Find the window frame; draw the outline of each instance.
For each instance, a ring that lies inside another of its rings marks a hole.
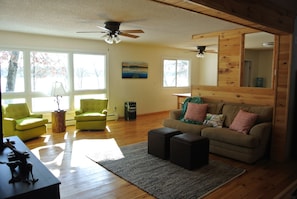
[[[32,112],[46,113],[54,111],[56,107],[56,103],[54,101],[54,97],[50,96],[50,94],[31,90],[31,73],[30,52],[34,51],[37,52],[60,53],[66,53],[68,57],[68,81],[69,88],[67,90],[65,95],[64,100],[69,99],[67,103],[69,107],[63,109],[67,111],[73,111],[78,107],[75,107],[75,98],[83,98],[86,96],[92,96],[100,98],[104,97],[108,98],[109,79],[108,75],[109,73],[107,65],[108,65],[108,53],[104,52],[86,52],[72,51],[60,49],[54,50],[39,48],[17,48],[1,47],[0,51],[23,51],[24,73],[24,85],[25,87],[23,92],[1,92],[2,96],[2,105],[12,102],[16,101],[17,102],[25,101],[28,105]],[[96,90],[92,90],[86,89],[84,90],[74,91],[73,60],[73,54],[102,55],[105,57],[105,61],[104,65],[105,69],[105,89]],[[44,97],[52,98],[52,102],[54,109],[50,106],[44,106],[47,107],[45,110],[34,111],[34,106],[32,102],[34,98],[41,98]]]
[[[162,61],[162,87],[165,88],[189,88],[191,85],[191,60],[189,59],[172,58],[171,58],[163,58]],[[175,69],[175,86],[165,86],[164,83],[164,77],[165,73],[164,68],[164,63],[166,60],[170,60],[168,61],[174,60],[176,62]],[[178,66],[177,62],[180,61],[187,61],[188,63],[188,72],[187,70],[188,74],[187,81],[188,86],[178,86],[177,77],[177,64]]]

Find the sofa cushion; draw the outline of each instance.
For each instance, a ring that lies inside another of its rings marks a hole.
[[[224,125],[223,126],[225,127],[229,127],[234,119],[238,112],[241,108],[241,106],[239,105],[229,104],[225,104],[222,109],[222,114],[225,115]]]
[[[163,126],[166,127],[177,129],[182,132],[185,133],[195,133],[199,135],[201,134],[201,129],[205,128],[207,126],[203,125],[197,125],[183,122],[179,120],[167,118],[163,120]]]
[[[259,124],[257,123],[268,122],[272,122],[273,112],[273,108],[269,106],[252,106],[248,107],[248,109],[242,109],[252,113],[256,113],[258,116],[256,123]]]
[[[208,104],[207,113],[216,114],[221,114],[222,112],[222,110],[224,103],[210,103],[204,102]]]
[[[186,122],[190,121],[190,123],[194,122],[195,123],[202,124],[206,116],[207,106],[209,105],[205,104],[201,104],[193,103],[189,102],[188,105],[184,118],[185,123]]]
[[[225,118],[223,126],[228,127],[230,126],[235,117],[239,111],[239,110],[243,110],[252,113],[256,113],[258,116],[256,123],[267,122],[271,122],[272,120],[273,112],[273,108],[270,106],[259,106],[255,105],[239,104],[227,103],[229,104],[224,104],[223,108],[222,109],[222,114],[225,115]]]
[[[231,129],[240,132],[244,134],[248,134],[248,133],[250,129],[255,123],[257,119],[258,115],[254,113],[250,113],[242,110],[239,110],[239,111],[229,127]]]
[[[203,123],[203,124],[210,127],[221,128],[222,128],[223,122],[224,122],[224,118],[225,118],[223,114],[214,114],[208,113],[207,112],[206,117]]]
[[[255,148],[259,146],[260,142],[260,141],[257,137],[250,135],[245,135],[232,130],[228,128],[218,128],[206,127],[208,128],[203,128],[201,131],[201,136],[203,136],[207,137],[211,140],[214,140],[234,145],[251,148]]]
[[[16,120],[16,130],[25,130],[34,128],[39,127],[45,125],[48,121],[47,119],[37,118],[32,118],[29,117],[25,118]]]
[[[184,103],[183,103],[181,112],[180,119],[183,119],[186,113],[186,112],[188,105],[189,102],[193,103],[202,104],[203,102],[203,100],[199,97],[187,97],[184,101]]]

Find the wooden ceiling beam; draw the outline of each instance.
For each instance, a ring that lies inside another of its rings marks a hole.
[[[218,32],[213,32],[209,33],[197,34],[192,35],[192,39],[197,40],[199,39],[210,38],[216,37],[222,35],[226,33],[226,31],[220,31]],[[232,32],[236,32],[236,34],[243,34],[259,32],[259,30],[250,28],[242,28],[240,29],[233,29]],[[228,30],[228,32],[231,32],[231,30]]]
[[[294,27],[294,14],[283,8],[270,4],[265,1],[245,0],[154,0],[154,1],[181,8],[209,16],[228,21],[249,27],[268,32],[275,34],[284,34],[293,33]]]

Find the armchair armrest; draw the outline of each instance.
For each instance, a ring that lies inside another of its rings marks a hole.
[[[107,109],[103,109],[105,110],[102,110],[102,114],[107,114]]]
[[[173,109],[175,110],[170,110],[169,114],[169,118],[172,119],[179,120],[181,115],[182,110],[180,109]]]
[[[16,126],[16,120],[12,118],[3,118],[3,127],[4,135],[7,136],[12,136],[15,134],[13,134],[15,130]]]
[[[33,114],[33,113],[29,115],[29,117],[38,118],[42,118],[44,116],[41,114]]]
[[[75,113],[75,115],[79,115],[83,113],[83,111],[81,110],[76,110]]]

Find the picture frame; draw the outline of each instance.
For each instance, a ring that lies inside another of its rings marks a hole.
[[[125,79],[125,78],[132,79],[138,79],[136,78],[144,79],[148,78],[148,64],[145,62],[122,62],[122,78]]]

